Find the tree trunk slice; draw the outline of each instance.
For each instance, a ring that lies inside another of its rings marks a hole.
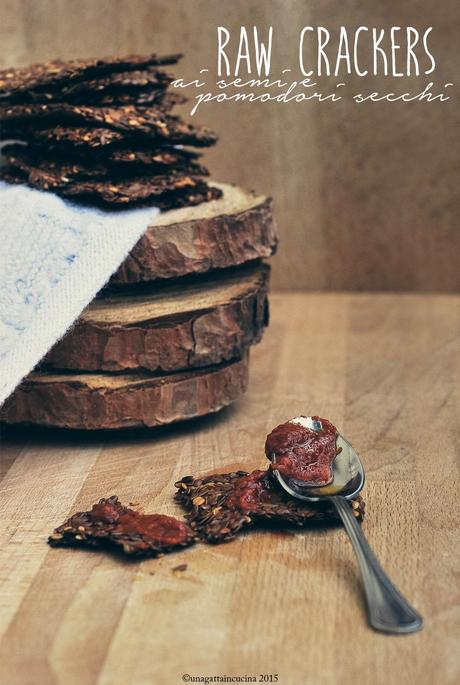
[[[276,251],[278,236],[272,212],[272,202],[270,198],[253,194],[232,185],[212,183],[223,191],[223,197],[197,206],[171,210],[162,213],[158,219],[159,223],[149,227],[116,273],[111,278],[110,284],[122,284],[180,277],[189,274],[195,274],[242,264],[246,262],[269,257]]]
[[[258,342],[268,321],[268,305],[267,294],[270,268],[266,265],[256,265],[225,272],[184,285],[178,284],[160,287],[156,284],[133,290],[135,294],[111,295],[95,300],[83,313],[73,328],[51,351],[44,360],[44,364],[53,369],[95,371],[122,371],[142,369],[167,372],[209,366],[240,357],[249,346]]]
[[[113,375],[83,374],[57,374],[33,373],[22,383],[0,411],[0,419],[7,424],[28,424],[86,430],[127,428],[132,427],[153,427],[205,415],[218,411],[238,398],[246,390],[248,378],[248,356],[243,359],[200,370],[167,375],[154,375],[145,373]]]

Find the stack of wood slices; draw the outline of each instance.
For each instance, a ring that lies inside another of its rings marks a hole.
[[[85,310],[69,333],[51,350],[38,369],[27,378],[3,406],[1,418],[6,423],[26,423],[84,429],[105,429],[141,426],[156,426],[215,412],[237,399],[248,385],[249,348],[260,340],[268,319],[269,267],[261,261],[275,253],[277,238],[270,199],[230,185],[206,182],[207,171],[192,148],[215,144],[216,135],[203,127],[191,126],[169,112],[182,98],[168,88],[173,78],[160,67],[174,64],[180,56],[151,56],[58,62],[0,72],[1,139],[9,141],[2,150],[6,163],[0,174],[7,182],[27,184],[80,201],[110,207],[156,206],[162,209],[102,293]]]

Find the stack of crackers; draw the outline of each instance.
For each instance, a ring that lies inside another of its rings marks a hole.
[[[269,266],[263,261],[274,253],[278,241],[270,199],[223,183],[206,183],[207,172],[194,148],[215,144],[217,136],[204,127],[191,126],[169,112],[182,98],[168,88],[173,77],[161,68],[176,63],[179,56],[152,56],[86,60],[58,61],[0,72],[0,108],[2,151],[7,163],[0,174],[7,182],[24,183],[80,201],[109,208],[153,205],[162,210],[104,289],[82,314],[74,326],[5,403],[0,418],[6,423],[25,423],[83,429],[106,429],[139,426],[156,426],[217,411],[239,397],[248,386],[249,348],[260,340],[268,319]]]
[[[184,101],[183,97],[167,89],[174,78],[160,67],[176,64],[180,55],[160,57],[151,56],[50,62],[21,69],[4,70],[0,72],[0,140],[13,139],[22,142],[4,146],[2,152],[9,165],[2,173],[4,179],[14,183],[24,183],[67,196],[114,206],[153,203],[162,209],[195,204],[221,196],[219,190],[208,186],[204,179],[208,172],[197,160],[199,156],[195,151],[180,149],[178,145],[201,147],[214,144],[218,137],[204,127],[194,127],[169,113],[174,105]]]

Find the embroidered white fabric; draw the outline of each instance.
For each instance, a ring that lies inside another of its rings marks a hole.
[[[12,185],[0,181],[0,405],[14,389],[64,334],[119,266],[145,230],[159,213],[156,207],[118,211],[108,211],[84,206],[62,199],[51,193],[30,188],[24,185]]]

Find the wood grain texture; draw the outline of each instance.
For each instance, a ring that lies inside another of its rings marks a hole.
[[[244,393],[248,383],[249,365],[248,352],[242,358],[203,368],[166,374],[144,372],[115,374],[99,373],[30,373],[0,409],[0,420],[8,424],[22,424],[86,430],[119,429],[160,426],[217,412],[228,406]]]
[[[249,347],[260,340],[269,318],[268,292],[269,276],[269,265],[251,266],[236,270],[219,272],[208,278],[188,283],[186,288],[180,281],[171,286],[160,288],[155,284],[139,291],[134,289],[130,295],[114,293],[96,300],[86,308],[71,330],[51,351],[43,362],[56,370],[123,371],[135,369],[170,372],[208,366],[241,357]]]
[[[219,416],[157,432],[133,432],[124,436],[72,435],[62,432],[7,430],[3,436],[1,467],[0,682],[17,685],[176,685],[185,673],[194,675],[279,673],[279,685],[353,685],[372,682],[376,685],[454,685],[460,678],[458,647],[458,476],[455,465],[458,454],[458,376],[460,369],[460,298],[454,296],[293,294],[273,296],[273,322],[263,343],[253,351],[251,387],[243,400]],[[123,501],[141,502],[147,511],[181,512],[173,502],[174,482],[184,475],[262,466],[264,437],[274,425],[298,413],[317,413],[331,419],[353,443],[367,466],[365,533],[394,581],[424,615],[426,627],[419,635],[393,637],[376,634],[366,627],[359,580],[352,550],[342,529],[251,533],[223,546],[200,546],[157,560],[129,562],[88,551],[47,549],[46,536],[71,513],[85,508],[102,496],[117,493]],[[188,566],[182,574],[172,570],[183,562]]]
[[[270,198],[254,195],[234,186],[215,183],[223,192],[222,198],[195,206],[164,212],[155,225],[149,227],[109,282],[114,285],[180,277],[187,275],[204,273],[216,269],[223,269],[272,256],[276,250],[278,241],[277,230],[272,211],[272,202]]]
[[[269,104],[247,103],[210,103],[199,109],[195,119],[219,131],[221,142],[204,156],[215,177],[273,195],[282,238],[274,270],[275,288],[459,291],[460,271],[453,255],[460,250],[460,236],[454,215],[458,212],[459,161],[456,131],[460,128],[459,111],[454,98],[444,103],[366,103],[358,106],[349,99],[335,103]],[[0,63],[4,66],[23,64],[56,56],[69,57],[179,50],[187,55],[175,74],[193,80],[204,67],[215,69],[216,27],[222,24],[235,33],[241,25],[257,25],[262,32],[272,25],[275,32],[273,74],[296,64],[298,33],[304,25],[323,25],[334,31],[340,26],[415,26],[420,30],[433,26],[431,45],[437,61],[436,73],[427,78],[346,77],[349,93],[396,90],[418,92],[432,79],[436,87],[458,80],[457,42],[460,5],[454,0],[407,1],[403,3],[326,0],[320,3],[308,3],[303,0],[236,0],[230,3],[215,0],[103,0],[0,0]]]

